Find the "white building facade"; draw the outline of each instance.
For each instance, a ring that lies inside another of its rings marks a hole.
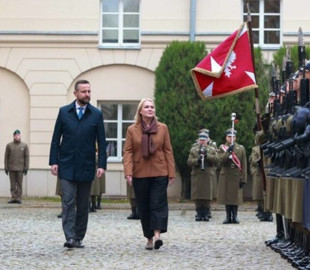
[[[299,6],[292,0],[217,0],[155,0],[29,0],[25,1],[9,0],[0,0],[0,175],[0,196],[9,196],[9,178],[3,173],[5,145],[13,139],[13,131],[17,129],[21,130],[22,140],[28,144],[30,151],[30,168],[28,174],[24,179],[24,196],[55,196],[56,178],[51,175],[48,163],[51,138],[59,107],[74,101],[73,88],[75,81],[82,78],[90,81],[92,88],[92,104],[102,110],[104,116],[109,155],[106,177],[106,196],[125,196],[126,190],[122,162],[122,149],[127,127],[132,123],[136,107],[140,99],[154,96],[154,72],[167,45],[174,40],[186,41],[191,40],[205,41],[207,49],[213,48],[240,26],[244,19],[246,2],[250,2],[253,22],[254,40],[262,49],[267,60],[271,59],[272,53],[284,44],[296,44],[298,28],[303,27],[306,43],[310,41],[310,20],[306,9],[301,7],[307,4],[306,0],[301,0]],[[180,178],[169,192],[169,197],[180,197]]]

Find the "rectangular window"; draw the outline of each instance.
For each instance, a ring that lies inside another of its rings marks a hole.
[[[122,160],[122,153],[126,135],[127,128],[134,123],[134,118],[137,108],[138,102],[128,102],[124,103],[110,102],[99,102],[99,107],[103,114],[106,136],[108,156],[108,161],[121,162]]]
[[[268,47],[281,44],[281,0],[243,0],[243,17],[245,22],[247,19],[247,4],[249,3],[251,14],[252,20],[253,40],[254,44],[256,44],[262,47]]]
[[[136,47],[140,47],[140,0],[101,0],[101,21],[100,42],[100,46],[104,47],[121,48]]]

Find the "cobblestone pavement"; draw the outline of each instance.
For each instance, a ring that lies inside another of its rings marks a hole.
[[[143,236],[139,221],[126,219],[129,213],[128,207],[109,207],[109,205],[103,205],[104,209],[90,214],[87,234],[84,240],[85,248],[69,250],[63,247],[64,239],[61,224],[61,220],[56,217],[60,210],[60,203],[43,204],[26,201],[21,205],[8,205],[6,200],[2,198],[0,202],[0,269],[95,269],[228,269],[232,270],[237,269],[294,269],[281,256],[265,246],[264,241],[274,236],[275,232],[275,223],[265,222],[259,222],[255,216],[254,207],[242,208],[239,212],[240,224],[223,225],[224,212],[221,207],[213,205],[212,218],[210,222],[194,222],[195,213],[192,207],[170,204],[168,233],[162,234],[164,245],[158,250],[148,251],[144,249],[146,241]]]

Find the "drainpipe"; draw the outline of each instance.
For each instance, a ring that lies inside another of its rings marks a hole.
[[[196,23],[196,0],[191,0],[190,7],[190,41],[193,42],[195,41]]]

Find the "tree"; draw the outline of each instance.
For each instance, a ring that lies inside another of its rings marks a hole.
[[[236,112],[240,122],[235,126],[238,132],[238,139],[240,143],[246,146],[249,152],[254,143],[254,135],[252,131],[256,120],[254,105],[254,89],[238,95],[229,96],[224,98],[207,101],[201,100],[196,91],[190,75],[190,70],[198,64],[206,55],[205,44],[201,42],[181,42],[175,41],[166,47],[155,73],[155,99],[157,115],[161,121],[168,125],[177,169],[179,171],[182,181],[182,198],[186,199],[190,198],[190,173],[191,169],[187,165],[187,160],[190,149],[198,136],[198,131],[203,128],[208,128],[210,131],[210,137],[219,144],[223,142],[225,130],[231,127],[231,113]],[[268,87],[269,81],[266,80],[269,69],[263,64],[261,50],[257,49],[255,55],[257,59],[256,65],[259,72],[258,79],[259,85],[262,80],[263,88],[260,90],[266,98],[266,91],[268,96]]]
[[[273,56],[273,62],[275,66],[278,71],[282,71],[283,67],[283,60],[286,55],[287,49],[287,47],[283,47],[283,45]],[[293,64],[293,71],[298,69],[299,68],[298,65],[299,65],[298,60],[298,46],[296,45],[292,47],[291,46],[290,52],[291,60]],[[310,55],[310,48],[308,47],[305,48],[306,55],[306,59],[309,59]]]

